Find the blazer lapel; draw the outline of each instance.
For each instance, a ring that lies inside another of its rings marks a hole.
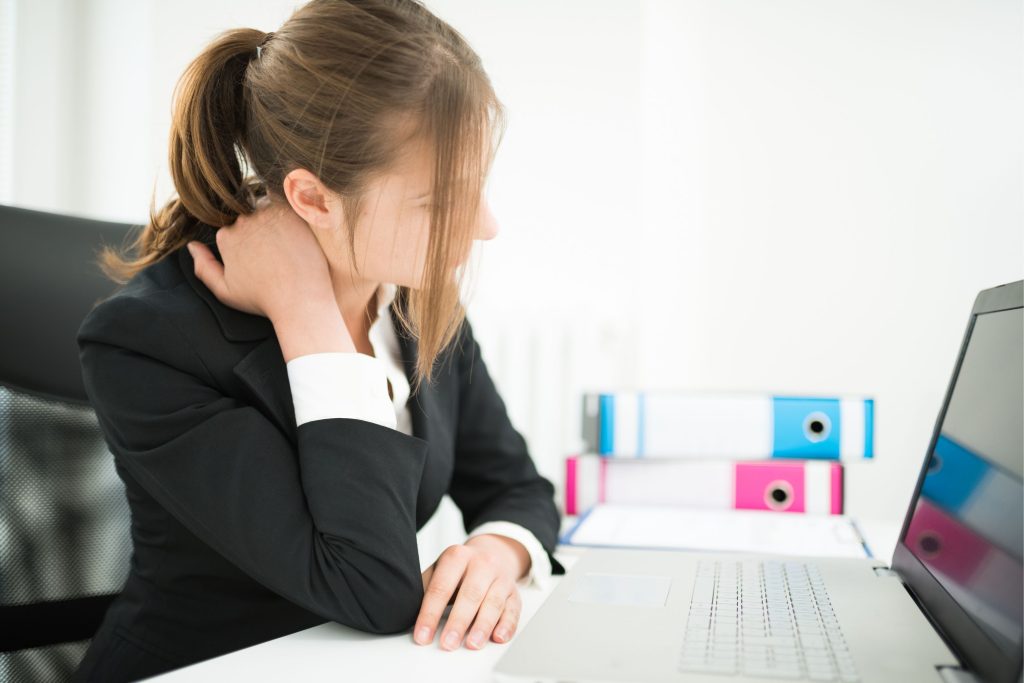
[[[436,401],[435,393],[427,384],[415,395],[411,395],[407,403],[412,425],[413,435],[430,442],[431,423],[436,411]],[[392,321],[399,343],[404,371],[410,386],[412,386],[418,349],[418,344],[415,338],[406,336],[400,325],[397,313],[392,306],[390,310]]]
[[[436,376],[434,384],[424,383],[418,393],[410,396],[407,405],[409,411],[413,436],[426,441],[428,445],[428,457],[422,473],[420,486],[416,504],[417,529],[422,528],[433,515],[450,485],[454,466],[456,436],[454,432],[454,408],[453,388]],[[416,340],[404,336],[397,319],[397,313],[393,307],[391,312],[399,342],[405,373],[411,387],[414,375],[415,360],[418,356],[418,344]]]
[[[295,418],[286,365],[271,322],[268,318],[243,312],[222,303],[205,284],[195,276],[193,259],[187,248],[181,248],[178,255],[184,277],[212,311],[224,337],[231,342],[256,344],[242,355],[232,368],[233,373],[263,405],[270,417],[293,442],[297,441]],[[209,246],[217,258],[221,260],[213,229],[203,224],[198,240]]]

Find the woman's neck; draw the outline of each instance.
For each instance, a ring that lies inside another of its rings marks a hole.
[[[368,335],[371,327],[377,316],[377,307],[379,283],[363,280],[353,281],[348,275],[338,276],[332,271],[331,276],[336,300],[346,326],[358,351],[369,355],[373,355]]]

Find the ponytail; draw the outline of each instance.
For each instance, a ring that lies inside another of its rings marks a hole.
[[[266,191],[259,182],[244,179],[242,163],[245,159],[247,107],[245,85],[246,69],[270,34],[255,29],[241,28],[223,32],[190,64],[176,85],[169,146],[169,165],[172,179],[178,195],[157,212],[155,208],[155,197],[151,198],[149,222],[128,248],[138,254],[138,258],[126,258],[111,247],[105,247],[100,255],[100,266],[109,278],[123,284],[139,271],[196,238],[204,225],[218,227],[232,223],[238,215],[250,213],[255,209],[256,199]]]

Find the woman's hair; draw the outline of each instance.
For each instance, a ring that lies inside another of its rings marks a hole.
[[[178,195],[157,212],[152,200],[149,221],[129,247],[135,254],[130,258],[107,246],[100,255],[100,265],[109,278],[123,284],[136,273],[196,239],[205,226],[219,228],[256,209],[256,200],[268,192],[283,198],[283,179],[292,169],[306,168],[339,197],[345,217],[359,217],[368,181],[387,171],[412,140],[428,140],[435,153],[427,262],[420,291],[400,286],[395,308],[404,331],[419,341],[413,391],[425,380],[430,381],[435,360],[457,336],[466,313],[459,299],[462,272],[453,280],[451,266],[469,250],[485,181],[505,126],[505,113],[477,56],[460,34],[426,9],[418,0],[313,0],[296,10],[276,32],[244,28],[223,32],[189,65],[175,88],[169,151],[170,171]],[[354,272],[359,272],[354,256],[354,230],[347,231]]]

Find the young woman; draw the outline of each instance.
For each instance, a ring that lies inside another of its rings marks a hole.
[[[125,286],[93,309],[78,331],[83,377],[131,504],[134,551],[129,576],[77,671],[78,680],[129,680],[149,676],[331,620],[373,633],[398,633],[414,627],[413,642],[432,644],[447,604],[452,606],[439,641],[444,650],[510,640],[521,610],[519,584],[565,571],[553,557],[559,523],[551,483],[539,475],[488,374],[459,299],[459,282],[474,239],[490,239],[497,230],[482,193],[502,124],[501,107],[475,54],[456,32],[413,0],[312,0],[273,33],[241,28],[219,35],[187,69],[176,91],[169,160],[178,197],[152,216],[127,257],[109,249],[101,258],[106,271]],[[415,536],[447,492],[461,510],[470,538],[447,549],[421,573]]]

